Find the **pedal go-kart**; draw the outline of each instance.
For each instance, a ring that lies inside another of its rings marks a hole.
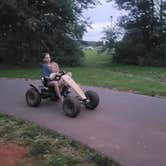
[[[86,91],[84,94],[84,92],[77,83],[73,80],[71,76],[64,72],[61,72],[55,75],[55,80],[59,80],[62,79],[64,83],[64,85],[61,91],[61,95],[64,96],[64,101],[62,107],[64,112],[66,116],[75,118],[80,112],[81,110],[81,104],[83,104],[87,109],[92,110],[93,110],[98,106],[99,102],[99,97],[97,93],[93,91]],[[26,101],[28,105],[32,107],[36,107],[40,105],[42,99],[46,99],[50,98],[52,100],[58,101],[58,98],[54,90],[54,87],[50,85],[47,82],[49,81],[45,78],[42,78],[42,84],[41,86],[37,86],[33,84],[30,84],[30,88],[31,87],[26,93]],[[76,92],[77,96],[74,96],[76,97],[70,95],[71,90],[69,89],[73,89]]]

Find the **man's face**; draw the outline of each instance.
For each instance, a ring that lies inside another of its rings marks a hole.
[[[58,67],[56,63],[54,62],[51,63],[51,68],[52,72],[56,72],[54,73],[58,72]]]
[[[46,54],[44,59],[45,59],[46,62],[49,63],[51,62],[51,58],[49,54]]]

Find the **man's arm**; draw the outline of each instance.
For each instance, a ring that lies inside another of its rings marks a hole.
[[[42,66],[42,77],[47,78],[49,78],[50,73],[49,70],[48,66],[44,64]]]

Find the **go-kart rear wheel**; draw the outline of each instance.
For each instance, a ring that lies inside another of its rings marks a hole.
[[[40,105],[41,101],[41,97],[38,91],[34,88],[30,88],[26,93],[26,101],[28,105],[32,107],[36,107]]]
[[[65,99],[63,103],[63,110],[66,116],[73,118],[74,118],[80,113],[81,107],[80,103],[78,99],[73,97],[69,97],[65,98]]]
[[[85,107],[88,109],[92,110],[96,108],[98,106],[99,102],[99,97],[97,93],[93,91],[89,91],[85,92],[85,94],[87,98],[89,101],[89,102],[85,104]]]

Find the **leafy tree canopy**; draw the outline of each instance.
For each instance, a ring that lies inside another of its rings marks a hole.
[[[117,42],[115,46],[116,50],[116,53],[113,59],[117,62],[128,63],[132,64],[145,65],[166,65],[166,51],[165,47],[166,37],[166,0],[108,0],[108,2],[113,1],[117,4],[118,8],[128,11],[128,14],[121,17],[119,21],[119,26],[123,28],[125,32],[123,39],[119,42]]]
[[[0,52],[1,50],[0,61],[1,63],[18,64],[35,63],[41,58],[42,52],[49,52],[56,57],[58,61],[64,64],[71,65],[78,65],[81,63],[81,59],[82,53],[79,48],[76,42],[77,39],[81,39],[86,28],[87,22],[82,16],[82,12],[86,9],[93,6],[97,3],[97,0],[18,0],[1,0],[0,3]]]

